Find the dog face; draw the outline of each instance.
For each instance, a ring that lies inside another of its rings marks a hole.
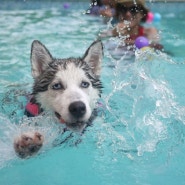
[[[32,44],[31,54],[32,74],[34,79],[33,94],[35,97],[36,101],[40,104],[43,109],[50,110],[54,112],[60,123],[65,123],[67,127],[73,130],[82,130],[91,117],[97,101],[101,93],[102,85],[100,81],[100,72],[102,55],[103,55],[102,43],[99,41],[94,42],[88,49],[85,53],[85,55],[81,58],[55,59],[44,45],[38,41],[34,41]]]

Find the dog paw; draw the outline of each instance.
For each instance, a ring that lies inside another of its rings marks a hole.
[[[14,148],[17,155],[21,158],[26,158],[34,155],[39,151],[42,146],[44,141],[44,137],[38,132],[33,132],[28,133],[25,133],[18,137],[14,140]]]

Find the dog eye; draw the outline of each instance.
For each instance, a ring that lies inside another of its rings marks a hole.
[[[60,83],[55,83],[52,87],[52,89],[57,90],[63,89],[63,85]]]
[[[88,88],[90,84],[88,83],[90,82],[86,82],[84,80],[81,84],[81,87],[84,88]]]

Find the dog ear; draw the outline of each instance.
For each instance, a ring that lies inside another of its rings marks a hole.
[[[98,41],[93,42],[87,50],[84,55],[83,58],[84,61],[89,64],[92,69],[93,73],[98,76],[100,76],[101,67],[101,63],[103,55],[103,46],[101,41],[100,40],[96,40]]]
[[[52,62],[53,59],[52,56],[48,50],[42,43],[37,40],[34,40],[32,44],[31,51],[31,58],[32,74],[33,78],[37,78],[46,68],[50,62]]]

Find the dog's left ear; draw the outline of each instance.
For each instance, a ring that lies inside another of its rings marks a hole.
[[[97,76],[100,76],[101,67],[101,63],[103,55],[103,46],[101,41],[100,40],[96,40],[98,41],[93,42],[89,48],[88,48],[83,57],[83,60],[87,63],[89,64],[92,69],[93,73]]]

